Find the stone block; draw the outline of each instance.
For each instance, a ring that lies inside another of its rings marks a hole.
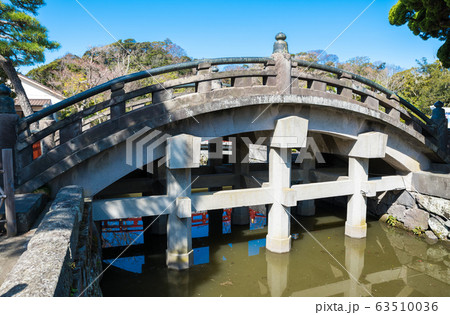
[[[166,158],[167,156],[167,168],[172,169],[198,168],[200,165],[201,138],[190,135],[185,134],[181,134],[167,139]]]
[[[388,214],[393,216],[393,217],[397,218],[397,220],[404,222],[404,218],[406,210],[406,207],[402,205],[395,204],[391,206],[387,211]]]
[[[425,211],[415,208],[411,208],[413,209],[408,209],[404,212],[404,216],[403,221],[405,228],[412,230],[417,227],[421,227],[424,231],[428,229],[428,225],[429,213]]]
[[[403,190],[399,195],[397,199],[397,203],[404,206],[408,208],[413,208],[415,205],[415,199],[413,195],[409,192],[407,190]]]
[[[300,117],[295,116],[292,116],[280,119],[276,123],[276,124],[273,136],[271,140],[270,146],[278,148],[301,148],[306,147],[307,140],[308,124],[308,120]]]
[[[59,191],[55,200],[28,244],[28,248],[20,258],[5,280],[0,288],[0,296],[31,297],[69,296],[73,277],[71,266],[78,242],[79,215],[83,210],[84,205],[82,188],[77,186],[68,186]]]
[[[445,199],[441,198],[424,195],[420,194],[416,194],[416,200],[419,207],[427,211],[445,218],[448,220],[450,219],[450,200]]]
[[[438,239],[436,235],[435,235],[433,231],[429,230],[428,229],[425,233],[425,235],[427,238],[428,239],[432,241],[437,241]]]
[[[440,174],[428,172],[416,172],[412,174],[411,184],[413,188],[417,191],[422,194],[433,196],[446,199],[450,199],[450,174]],[[447,211],[450,212],[450,206]]]
[[[191,199],[187,197],[179,197],[176,199],[176,203],[177,215],[179,218],[190,218],[192,214],[191,209]]]
[[[431,230],[435,233],[438,238],[442,240],[446,240],[447,236],[448,236],[449,232],[445,225],[439,220],[435,217],[431,217],[428,221],[429,226]]]
[[[15,196],[15,203],[16,215],[17,229],[19,233],[24,233],[30,230],[33,224],[37,218],[44,208],[47,201],[47,196],[44,194],[20,194]],[[5,210],[5,206],[3,205],[0,210],[0,219],[4,219]]]
[[[388,136],[386,134],[378,132],[366,132],[368,133],[359,134],[356,142],[350,151],[349,154],[350,157],[365,158],[384,158]]]

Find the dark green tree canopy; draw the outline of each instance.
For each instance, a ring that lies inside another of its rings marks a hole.
[[[390,24],[399,26],[407,23],[411,31],[425,40],[431,37],[444,41],[444,43],[437,52],[437,56],[445,68],[450,68],[450,0],[399,0],[391,9],[389,13],[389,20]]]
[[[44,0],[11,0],[9,1],[0,1],[0,54],[4,57],[12,61],[15,66],[22,65],[31,65],[35,63],[39,63],[44,61],[44,53],[45,49],[55,49],[59,47],[59,43],[48,40],[47,33],[47,29],[39,23],[39,22],[34,16],[39,8],[44,5]]]

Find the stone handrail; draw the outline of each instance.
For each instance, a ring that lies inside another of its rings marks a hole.
[[[388,89],[373,81],[361,76],[342,69],[316,63],[312,63],[304,60],[295,59],[294,61],[298,63],[299,66],[306,67],[318,70],[322,70],[326,72],[334,73],[340,77],[346,77],[353,80],[368,86],[375,90],[383,93],[389,98],[397,100],[400,104],[405,106],[410,111],[415,114],[429,125],[433,125],[433,121],[416,107],[410,103],[406,100],[399,96],[394,92]]]
[[[367,107],[372,110],[382,112],[429,138],[434,144],[438,138],[433,121],[418,109],[391,91],[374,82],[355,74],[337,68],[295,59],[291,60],[290,81],[284,82],[286,74],[281,74],[273,55],[272,57],[248,57],[205,59],[170,65],[120,77],[71,97],[21,120],[18,127],[19,134],[16,147],[18,155],[18,167],[22,168],[32,163],[32,145],[51,136],[53,144],[47,149],[50,150],[76,137],[89,129],[93,120],[100,118],[105,121],[117,119],[129,111],[133,111],[136,104],[129,105],[125,102],[135,99],[141,103],[150,103],[154,105],[185,95],[186,93],[173,93],[178,89],[195,87],[195,90],[189,93],[202,93],[214,90],[224,90],[236,88],[250,88],[261,87],[260,93],[271,94],[302,94],[301,89],[296,81],[306,81],[307,85],[303,90],[307,89],[322,92],[330,92],[330,87],[334,88],[339,96]],[[38,131],[30,130],[32,125],[60,111],[105,91],[111,91],[111,98],[75,113]],[[198,71],[195,75],[175,79],[125,92],[125,84],[153,76],[188,69]],[[263,67],[229,71],[220,71],[214,66],[230,64],[258,64]],[[319,75],[305,71],[305,68],[319,70],[337,77]],[[231,80],[231,84],[222,84],[224,80]],[[219,82],[219,86],[214,86],[214,82]]]

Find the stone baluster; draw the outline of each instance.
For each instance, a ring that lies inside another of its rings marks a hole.
[[[152,93],[152,105],[157,105],[165,101],[169,100],[173,98],[173,89],[168,89],[164,88],[163,82],[162,84],[159,84],[161,90]]]
[[[325,92],[327,87],[327,84],[324,82],[313,80],[309,80],[307,85],[308,89],[312,89],[313,90]]]
[[[281,253],[289,252],[291,244],[290,225],[290,207],[296,205],[296,200],[292,197],[292,204],[286,201],[285,194],[290,190],[291,178],[291,156],[292,148],[302,148],[306,146],[308,126],[308,121],[300,117],[292,116],[277,120],[274,132],[270,145],[269,162],[269,186],[273,191],[274,201],[270,208],[268,219],[268,233],[266,239],[266,247],[270,252]]]
[[[284,33],[278,33],[275,38],[277,40],[274,44],[272,58],[274,59],[274,63],[270,61],[267,65],[269,68],[274,67],[277,73],[277,77],[268,77],[265,83],[268,86],[276,86],[277,90],[277,94],[284,95],[291,94],[291,57],[288,50],[288,45],[286,41],[285,42],[286,36]]]
[[[193,263],[193,256],[191,230],[191,168],[198,168],[200,165],[200,152],[201,138],[185,134],[181,134],[167,139],[166,155],[167,161],[166,167],[167,195],[173,200],[172,207],[168,217],[167,228],[167,268],[180,270],[189,268]]]
[[[372,96],[368,95],[364,95],[363,97],[362,95],[362,103],[363,101],[365,105],[371,109],[374,110],[378,111],[379,109],[379,101],[375,98]]]
[[[211,85],[211,89],[213,90],[220,89],[222,88],[222,84],[221,80],[212,80]],[[213,73],[217,73],[219,72],[219,68],[217,66],[213,66],[211,69],[212,74]]]
[[[340,81],[342,81],[345,85],[347,87],[339,87],[337,92],[340,95],[347,98],[352,99],[353,95],[352,88],[353,81],[352,80],[352,76],[348,73],[343,72],[339,77]]]
[[[211,80],[207,80],[207,81],[198,82],[196,88],[196,92],[201,93],[205,93],[210,92],[212,88],[212,84]],[[197,75],[206,75],[210,73],[212,69],[211,68],[211,63],[200,63],[197,68],[198,70]]]
[[[345,235],[354,238],[365,238],[367,232],[366,215],[367,205],[365,192],[368,176],[369,158],[384,158],[385,154],[387,139],[387,135],[379,132],[369,132],[367,133],[359,134],[356,142],[349,153],[348,177],[353,183],[353,194],[349,197],[347,207],[347,218],[345,226]]]
[[[401,120],[400,119],[400,112],[394,107],[388,108],[386,113],[397,121]],[[388,96],[388,99],[392,101],[398,105],[399,107],[400,105],[400,101],[399,97],[395,94],[392,94]]]
[[[440,149],[444,152],[447,153],[448,138],[448,123],[447,119],[445,115],[445,111],[443,108],[443,102],[439,101],[434,104],[434,108],[432,112],[432,116],[431,119],[434,123],[436,125],[436,129],[438,137],[438,141]]]
[[[82,133],[82,121],[81,117],[70,124],[60,129],[60,144],[62,144],[71,140],[76,137]]]
[[[55,147],[55,140],[54,133],[51,133],[51,134],[47,136],[43,139],[41,141],[42,155],[46,154]],[[55,121],[52,116],[47,116],[47,117],[39,121],[39,129],[42,130],[48,127],[49,127],[55,123]]]
[[[122,101],[119,102],[119,98],[123,96],[125,93],[124,87],[124,83],[115,83],[111,88],[111,99],[116,103],[110,107],[110,117],[111,119],[115,119],[120,117],[124,114],[125,114],[126,109],[125,108],[125,103],[126,102]]]

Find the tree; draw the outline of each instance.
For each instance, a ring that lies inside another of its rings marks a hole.
[[[11,0],[7,3],[0,1],[0,65],[4,72],[11,82],[17,96],[16,103],[21,106],[25,116],[33,114],[33,111],[17,73],[15,67],[22,65],[31,65],[45,61],[44,54],[45,49],[53,50],[58,48],[59,44],[48,39],[46,28],[40,24],[38,20],[34,17],[37,13],[38,9],[44,5],[44,0]]]
[[[450,68],[450,0],[400,0],[390,9],[389,16],[389,20],[390,24],[399,26],[408,23],[408,27],[415,34],[426,40],[431,37],[446,42],[438,49],[437,56],[445,68]]]
[[[394,78],[400,79],[403,83],[395,92],[411,102],[424,112],[428,114],[431,114],[430,106],[434,104],[437,101],[441,101],[445,104],[450,104],[450,70],[443,67],[441,61],[436,61],[430,64],[424,57],[421,61],[417,61],[419,66],[417,67],[394,74]]]

